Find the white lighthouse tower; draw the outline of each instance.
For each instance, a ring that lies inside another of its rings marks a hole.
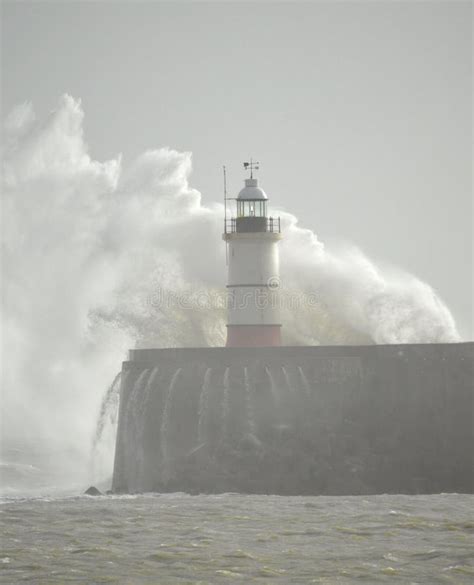
[[[245,186],[239,193],[236,199],[236,217],[227,218],[226,214],[223,238],[228,246],[228,299],[227,347],[281,346],[281,326],[279,304],[279,258],[278,243],[281,238],[280,225],[280,218],[268,217],[267,212],[268,197],[258,184],[258,180],[253,176],[259,164],[252,161],[244,164],[244,168],[250,170],[250,178],[245,179]]]

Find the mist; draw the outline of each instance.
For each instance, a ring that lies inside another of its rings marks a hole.
[[[200,301],[222,297],[225,283],[225,246],[221,239],[224,212],[221,203],[203,205],[200,193],[191,187],[192,154],[167,147],[148,150],[129,163],[119,155],[105,163],[91,159],[84,134],[84,113],[79,100],[65,94],[48,117],[38,120],[30,103],[19,104],[5,119],[3,182],[3,336],[2,463],[9,464],[13,461],[54,472],[57,482],[87,482],[91,448],[101,401],[131,347],[222,346],[225,342],[225,308],[219,303]],[[283,298],[302,298],[298,307],[283,303],[283,343],[288,345],[426,343],[460,341],[460,337],[450,311],[430,285],[398,268],[377,265],[354,245],[346,243],[333,248],[324,245],[315,233],[301,226],[296,216],[279,211],[269,192],[272,215],[282,216],[281,270]],[[114,433],[110,434],[103,464],[110,472]]]

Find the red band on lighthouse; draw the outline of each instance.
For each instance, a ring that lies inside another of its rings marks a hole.
[[[281,346],[281,325],[268,325],[264,326],[258,325],[227,325],[227,340],[226,347],[260,347]]]

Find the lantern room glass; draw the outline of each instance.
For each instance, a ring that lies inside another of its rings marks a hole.
[[[237,217],[266,217],[266,207],[267,201],[258,199],[260,200],[237,200]]]

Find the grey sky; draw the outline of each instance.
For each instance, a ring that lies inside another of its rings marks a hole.
[[[323,241],[350,240],[375,259],[404,268],[430,283],[452,309],[463,337],[472,338],[472,6],[471,2],[440,2],[186,3],[130,2],[74,3],[10,2],[2,3],[2,100],[4,115],[17,103],[31,99],[40,118],[55,106],[59,95],[65,92],[81,98],[85,112],[85,129],[92,156],[103,160],[123,151],[125,164],[146,148],[166,146],[194,152],[193,186],[201,190],[205,203],[221,199],[221,164],[228,164],[231,191],[239,190],[243,176],[239,164],[251,155],[262,161],[261,182],[273,203],[297,215],[303,225],[312,228]]]

